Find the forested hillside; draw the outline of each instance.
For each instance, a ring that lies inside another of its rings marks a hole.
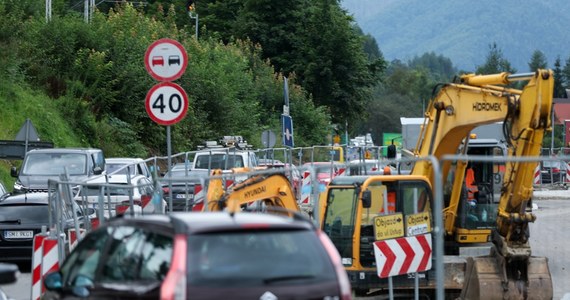
[[[283,3],[271,0],[201,0],[194,3],[189,16],[187,0],[148,1],[144,7],[129,3],[101,2],[87,23],[81,9],[84,0],[53,0],[52,17],[46,19],[44,2],[35,0],[2,0],[0,4],[0,65],[0,139],[13,139],[20,126],[29,118],[36,127],[42,139],[54,142],[57,147],[89,146],[102,148],[108,156],[134,156],[147,157],[166,154],[166,129],[149,118],[144,106],[145,97],[150,88],[157,83],[144,68],[144,54],[149,45],[160,38],[172,38],[183,44],[190,59],[186,71],[177,82],[189,95],[189,107],[185,119],[172,126],[172,153],[193,150],[205,140],[216,139],[224,135],[241,135],[256,147],[261,147],[261,132],[268,129],[281,133],[280,116],[283,110],[284,75],[289,79],[290,110],[294,123],[295,147],[330,143],[333,127],[352,136],[371,133],[376,144],[381,144],[383,133],[400,132],[400,117],[420,117],[436,83],[449,81],[460,72],[449,58],[435,52],[426,52],[407,60],[386,61],[382,49],[374,37],[363,32],[337,0],[294,0]],[[478,71],[488,73],[512,70],[501,48],[489,48]],[[568,86],[569,63],[561,61],[557,70],[557,90]],[[0,178],[7,181],[9,167],[19,162],[1,161]],[[538,54],[529,63],[542,67],[544,55]],[[195,25],[195,14],[199,15],[198,31]]]
[[[553,68],[553,64],[558,56],[564,61],[570,58],[570,32],[567,27],[570,22],[570,7],[565,0],[544,1],[540,0],[470,1],[457,1],[449,0],[433,1],[411,0],[402,1],[398,0],[342,0],[342,4],[356,20],[363,31],[374,37],[388,60],[399,59],[405,61],[431,51],[449,57],[459,69],[474,71],[477,66],[484,63],[490,44],[495,43],[502,49],[505,56],[519,72],[528,72],[527,64],[535,50],[540,50],[545,54],[549,67]]]

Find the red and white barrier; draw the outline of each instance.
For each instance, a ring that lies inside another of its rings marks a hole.
[[[43,279],[45,275],[51,272],[59,270],[58,240],[59,239],[49,237],[48,234],[39,233],[34,236],[33,243],[32,268],[31,272],[32,274],[31,287],[31,300],[39,300],[45,291],[45,287],[43,285]]]
[[[416,272],[422,272],[431,269],[432,265],[432,253],[431,234],[426,234],[409,237],[406,237],[374,242],[374,251],[376,260],[378,277],[385,278],[393,276]]]
[[[42,248],[42,253],[41,272],[42,282],[45,275],[51,272],[57,271],[59,269],[59,265],[58,246],[57,247],[58,240],[57,238],[47,237],[43,239]],[[45,292],[45,288],[42,284],[42,293]]]
[[[31,280],[32,289],[31,290],[31,300],[39,300],[42,293],[42,273],[41,271],[43,251],[43,242],[47,235],[41,233],[35,235],[33,241],[32,269],[31,272],[32,273]]]
[[[196,184],[194,187],[194,191],[193,202],[192,211],[202,211],[204,204],[204,200],[206,195],[206,191],[203,188],[201,184]]]
[[[541,184],[541,171],[540,164],[537,164],[537,165],[534,171],[534,177],[533,184],[537,185]]]
[[[570,162],[568,162],[566,167],[566,171],[565,182],[570,183]]]
[[[311,190],[311,175],[309,171],[304,171],[303,173],[301,187],[301,194],[300,203],[303,204],[310,204]]]
[[[334,177],[339,176],[345,176],[346,174],[346,168],[339,168],[337,172],[334,176]]]
[[[78,238],[76,232],[77,231],[73,228],[74,229],[68,229],[68,242],[69,252],[71,252],[75,247],[78,243]],[[82,239],[85,236],[86,232],[87,231],[83,228],[80,228],[80,235]]]

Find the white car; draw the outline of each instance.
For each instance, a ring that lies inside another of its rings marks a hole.
[[[99,207],[103,204],[104,217],[107,218],[120,214],[129,213],[130,200],[131,194],[133,201],[135,214],[162,214],[166,212],[167,203],[162,196],[161,190],[155,191],[155,187],[151,179],[143,175],[138,175],[130,176],[130,185],[126,174],[116,174],[112,175],[101,176],[88,181],[81,187],[78,194],[75,199],[81,206],[94,208],[99,212]]]
[[[129,170],[132,176],[137,175],[142,175],[152,179],[152,174],[149,167],[143,159],[139,158],[115,157],[111,158],[105,158],[106,172],[108,174],[126,174]]]

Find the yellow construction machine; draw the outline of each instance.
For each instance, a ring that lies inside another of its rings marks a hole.
[[[255,174],[243,181],[224,188],[224,181],[222,177],[223,171],[218,169],[211,172],[214,178],[210,179],[207,194],[207,206],[204,207],[203,211],[219,211],[226,210],[233,213],[238,212],[245,206],[254,206],[261,207],[265,206],[281,208],[292,211],[300,211],[290,182],[284,174],[280,173],[267,173]],[[253,174],[254,169],[246,168],[235,168],[230,171],[234,174]],[[258,171],[263,168],[259,168]]]
[[[506,159],[500,195],[487,203],[474,203],[467,205],[468,197],[461,197],[465,192],[465,172],[468,161],[442,161],[441,172],[437,172],[429,159],[416,161],[410,175],[352,176],[335,178],[328,186],[319,206],[319,222],[339,251],[356,294],[387,293],[389,285],[396,297],[411,297],[417,281],[421,295],[433,296],[436,285],[435,270],[394,276],[389,280],[378,276],[373,244],[377,241],[411,236],[431,231],[434,195],[432,189],[437,175],[443,180],[451,178],[451,194],[444,199],[443,221],[446,243],[457,247],[445,247],[444,266],[444,286],[447,298],[480,299],[551,299],[553,294],[551,277],[546,257],[531,257],[528,223],[537,219],[527,207],[532,196],[533,172],[538,162],[530,162],[523,159]],[[538,157],[545,132],[552,130],[551,118],[554,78],[551,70],[539,70],[532,73],[519,74],[463,75],[459,81],[438,86],[425,114],[425,121],[415,154],[419,158],[433,157],[440,159],[447,155],[456,155],[466,148],[472,129],[481,125],[502,122],[506,141],[509,145],[506,158]],[[457,248],[488,245],[488,251],[480,256],[459,256]],[[388,225],[402,222],[403,230],[393,230]],[[517,83],[522,89],[512,88]]]

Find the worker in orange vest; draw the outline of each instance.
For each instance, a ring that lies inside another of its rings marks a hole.
[[[465,179],[465,183],[467,188],[468,196],[467,194],[467,199],[469,204],[473,205],[477,204],[476,197],[476,193],[478,193],[478,188],[476,184],[475,179],[474,171],[471,165],[469,165],[466,171]]]

